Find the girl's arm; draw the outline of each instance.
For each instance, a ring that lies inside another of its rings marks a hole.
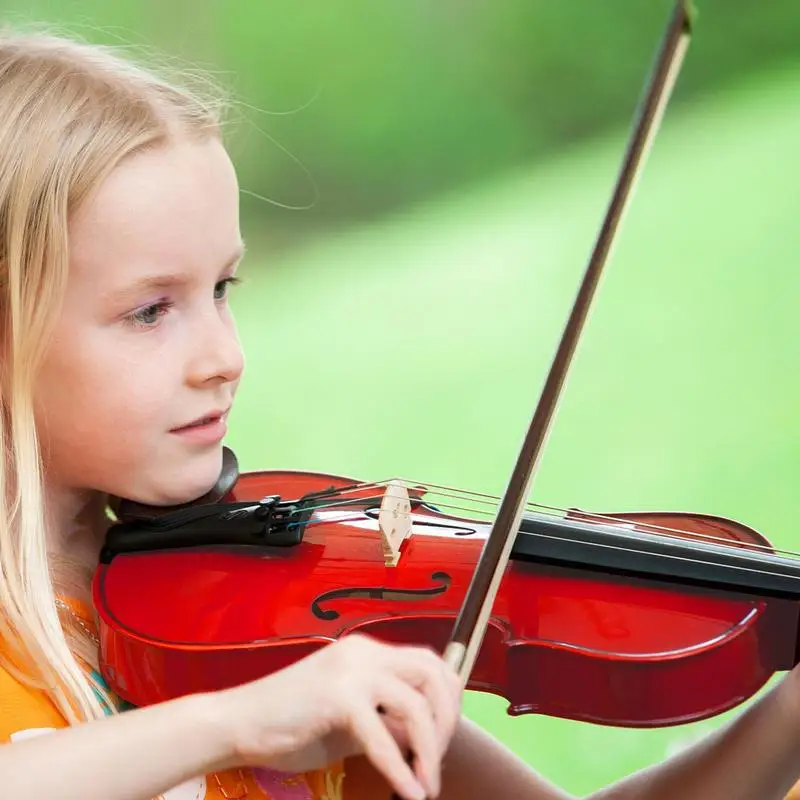
[[[213,696],[197,695],[133,711],[74,727],[61,729],[0,747],[0,769],[4,797],[45,797],[49,800],[139,800],[157,795],[192,778],[214,771],[230,757],[230,745],[223,732]]]
[[[597,800],[733,800],[784,800],[800,777],[800,674],[795,670],[729,724],[664,762],[642,771],[591,796]]]
[[[793,672],[731,723],[668,760],[636,773],[592,795],[593,800],[767,800],[784,800],[800,777],[800,675]],[[462,719],[444,762],[442,800],[567,800],[571,797],[543,780],[509,750],[468,721]],[[580,770],[582,753],[569,753],[575,770]]]
[[[418,800],[439,794],[441,756],[458,724],[461,692],[456,674],[428,648],[390,646],[355,634],[325,647],[287,668],[253,682],[217,692],[193,695],[0,746],[0,772],[3,797],[45,797],[49,800],[140,800],[153,797],[196,777],[235,767],[260,766],[301,773],[363,752],[404,800]],[[398,738],[421,756],[413,772],[405,762]]]

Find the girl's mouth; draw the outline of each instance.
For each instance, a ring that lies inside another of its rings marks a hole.
[[[171,433],[178,435],[185,439],[204,444],[216,443],[222,439],[228,431],[226,421],[228,410],[220,412],[213,412],[181,427],[172,429]]]

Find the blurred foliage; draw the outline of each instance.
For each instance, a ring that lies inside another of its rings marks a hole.
[[[149,46],[208,70],[234,90],[247,118],[237,129],[234,150],[246,190],[286,205],[314,207],[301,223],[312,227],[378,213],[477,182],[613,126],[627,126],[673,3],[613,0],[558,3],[529,0],[478,3],[473,0],[338,0],[334,2],[298,3],[281,0],[113,0],[6,0],[5,18],[52,22],[93,40]],[[795,55],[800,6],[795,0],[699,0],[696,34],[674,98],[676,104],[710,91],[773,61]],[[244,209],[264,213],[263,202]]]

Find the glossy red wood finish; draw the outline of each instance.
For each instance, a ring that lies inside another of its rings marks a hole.
[[[376,520],[352,508],[317,511],[299,546],[288,548],[210,547],[121,555],[99,569],[92,589],[100,620],[103,673],[114,691],[136,705],[146,705],[189,693],[228,687],[275,671],[347,633],[359,631],[391,642],[424,643],[442,651],[473,574],[489,526],[481,520],[479,535],[465,537],[423,526],[405,542],[398,567],[384,566]],[[715,593],[511,560],[468,688],[495,693],[509,700],[509,714],[537,713],[620,726],[661,726],[697,720],[725,711],[752,696],[776,671],[792,664],[794,637],[781,634],[797,630],[797,605],[788,601],[737,599]],[[311,473],[271,471],[244,474],[226,500],[258,499],[274,493],[285,499],[355,483],[349,478]],[[439,590],[426,596],[319,598],[329,592],[358,587],[392,591]],[[632,521],[680,523],[683,515],[617,514]],[[465,520],[423,510],[414,519]],[[750,530],[742,526],[731,534],[732,544]],[[337,614],[326,620],[314,613],[316,609]],[[753,542],[766,542],[752,531]]]

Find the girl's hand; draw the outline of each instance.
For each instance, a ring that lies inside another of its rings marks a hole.
[[[237,766],[263,766],[294,773],[321,768],[334,761],[351,756],[365,754],[400,796],[412,800],[439,795],[441,761],[460,718],[461,684],[453,670],[428,648],[387,645],[361,635],[351,635],[323,648],[286,669],[256,681],[217,693],[226,727],[231,731],[232,762]],[[403,757],[409,747],[415,756],[412,770]]]

